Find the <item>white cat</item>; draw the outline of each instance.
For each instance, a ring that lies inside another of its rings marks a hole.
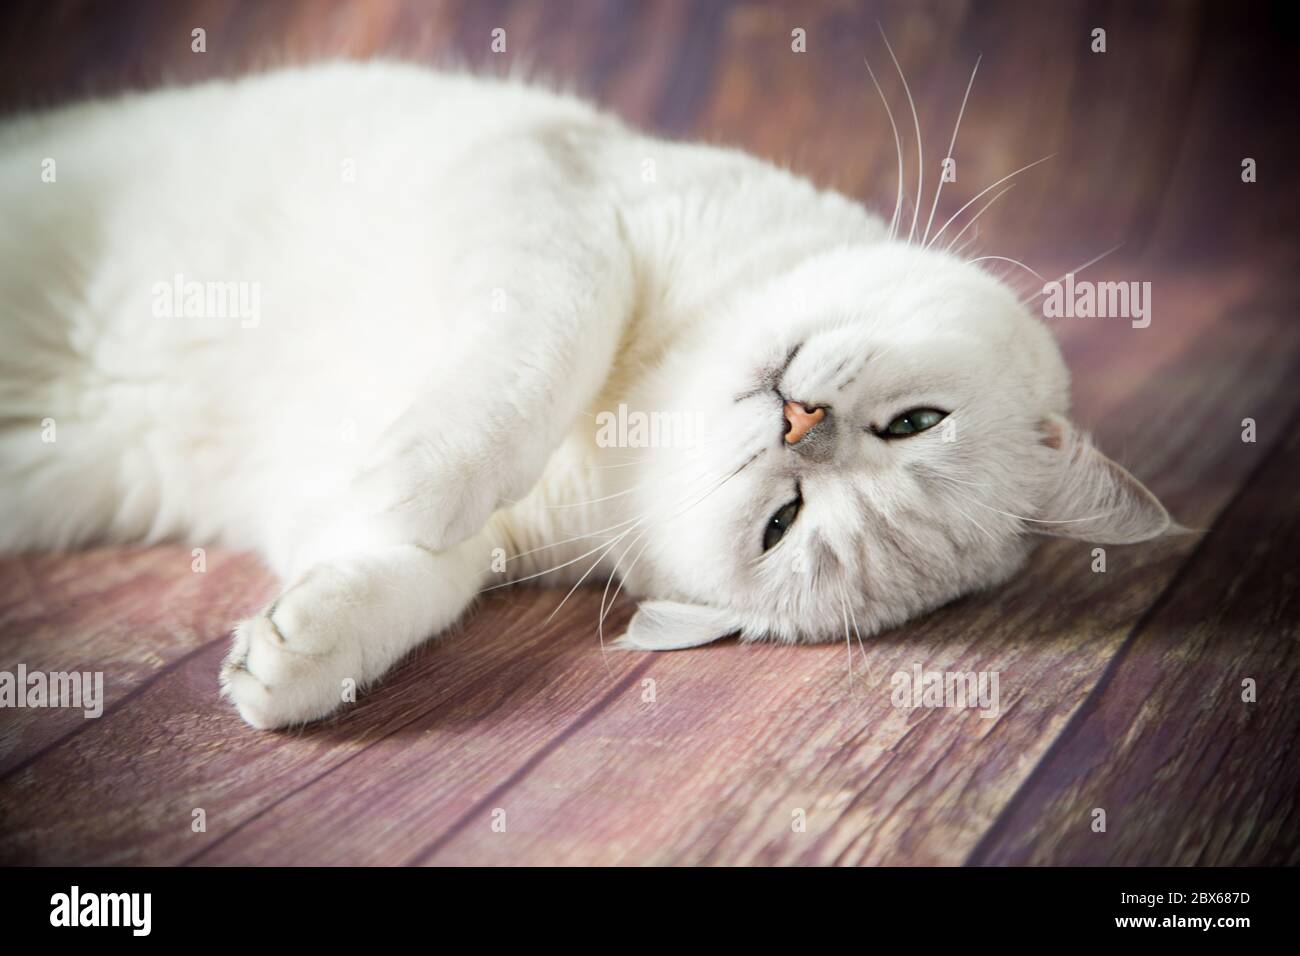
[[[578,101],[524,86],[380,63],[326,65],[80,105],[10,121],[0,129],[0,550],[67,549],[87,542],[177,539],[257,550],[288,585],[269,609],[237,627],[222,686],[250,725],[274,728],[320,718],[340,706],[346,681],[365,685],[461,615],[480,590],[512,580],[615,581],[642,602],[622,642],[637,648],[691,647],[738,631],[745,640],[815,641],[870,634],[1014,574],[1039,531],[1123,544],[1161,535],[1171,523],[1155,497],[1066,423],[1068,374],[1050,334],[1000,281],[934,245],[903,241],[858,204],[736,151],[649,139]],[[693,423],[694,441],[644,441],[639,428],[609,429],[614,415]]]

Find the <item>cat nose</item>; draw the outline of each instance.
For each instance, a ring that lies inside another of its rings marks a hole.
[[[801,402],[787,401],[784,405],[784,416],[785,420],[784,439],[787,444],[793,445],[801,440],[820,422],[826,417],[826,409],[822,407],[809,408]]]

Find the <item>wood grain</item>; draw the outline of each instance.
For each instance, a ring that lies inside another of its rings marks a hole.
[[[296,791],[315,782],[372,747],[400,749],[420,740],[420,719],[486,682],[487,700],[516,689],[545,690],[565,671],[564,658],[552,659],[550,646],[556,635],[586,633],[591,604],[571,604],[545,624],[563,594],[527,589],[519,597],[489,599],[476,613],[469,632],[455,633],[423,648],[384,682],[385,692],[365,695],[344,719],[328,721],[299,732],[252,733],[218,696],[215,675],[225,651],[225,627],[198,653],[153,681],[126,706],[112,711],[0,779],[0,861],[33,862],[175,863],[200,854]],[[369,815],[374,794],[369,783],[344,796],[362,800],[361,811]],[[210,825],[205,833],[194,833],[189,826],[194,809],[204,809]],[[320,842],[335,824],[315,816],[307,824]],[[563,728],[565,713],[556,709],[547,718]],[[625,655],[611,663],[632,666],[637,663]],[[579,711],[591,703],[584,698],[570,705]],[[452,797],[467,799],[459,789]]]
[[[976,864],[1063,862],[1075,864],[1202,865],[1240,864],[1295,865],[1300,861],[1300,764],[1294,753],[1300,721],[1300,584],[1295,555],[1300,552],[1300,420],[1292,419],[1282,431],[1284,446],[1251,477],[1172,587],[1120,649],[1102,680],[971,857]],[[1107,811],[1105,832],[1092,830],[1096,807]],[[1257,687],[1255,700],[1245,701],[1247,679]]]
[[[136,696],[162,675],[190,660],[227,632],[231,623],[270,600],[275,588],[271,576],[245,555],[215,551],[205,554],[205,571],[196,573],[190,547],[167,546],[150,549],[100,549],[70,556],[37,556],[0,559],[0,668],[12,673],[20,663],[30,671],[103,671],[106,714]],[[77,710],[0,710],[0,775],[12,772],[55,743],[94,726]]]

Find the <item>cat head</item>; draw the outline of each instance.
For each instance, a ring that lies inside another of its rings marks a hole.
[[[1171,519],[1154,496],[1067,420],[1069,375],[1052,335],[1003,282],[957,257],[895,242],[826,253],[754,289],[708,324],[709,331],[669,358],[642,398],[690,438],[645,452],[626,502],[629,515],[644,516],[645,533],[627,584],[644,599],[622,643],[655,649],[698,645],[732,633],[790,641],[842,640],[849,626],[866,635],[1008,578],[1022,565],[1036,534],[1060,535],[1103,544],[1139,542],[1165,533]]]

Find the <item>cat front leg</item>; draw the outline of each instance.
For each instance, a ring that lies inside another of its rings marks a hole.
[[[477,593],[489,565],[488,523],[496,509],[528,494],[549,458],[604,386],[633,306],[632,267],[615,221],[574,211],[589,198],[547,190],[520,212],[526,218],[463,237],[467,256],[463,270],[434,311],[429,336],[409,345],[430,350],[428,383],[373,447],[360,473],[270,535],[266,552],[291,585],[267,611],[241,624],[222,674],[222,687],[249,723],[262,729],[304,723],[334,713],[354,690],[378,679],[408,651],[453,623]]]
[[[553,242],[503,242],[489,246],[493,258],[458,297],[445,358],[422,393],[381,438],[357,485],[358,499],[375,503],[374,519],[401,529],[435,552],[452,546],[480,530],[494,511],[523,497],[537,482],[548,459],[603,388],[633,307],[632,274],[626,251],[615,236],[585,225],[579,235],[559,231]]]
[[[233,645],[221,671],[221,688],[249,724],[263,730],[301,724],[325,717],[357,698],[356,692],[375,681],[418,644],[452,624],[475,597],[486,572],[489,547],[484,535],[443,553],[435,553],[417,544],[382,545],[314,564],[266,610],[236,626]]]

